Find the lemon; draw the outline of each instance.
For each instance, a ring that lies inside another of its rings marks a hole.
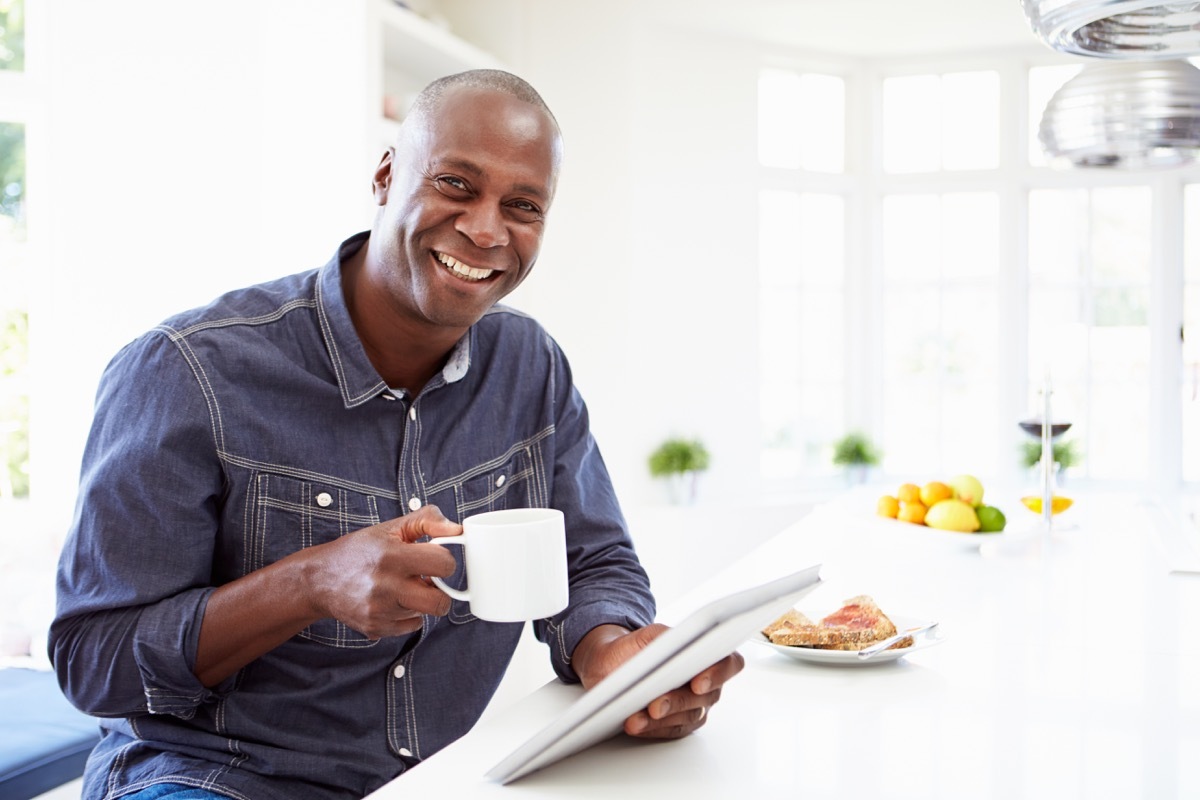
[[[920,502],[920,487],[912,483],[904,483],[898,489],[896,495],[897,499],[902,503],[909,503]]]
[[[1066,497],[1055,495],[1051,501],[1051,513],[1056,514],[1060,513],[1068,509],[1073,503],[1072,499]],[[1036,513],[1041,513],[1042,509],[1042,498],[1039,496],[1026,496],[1021,499],[1022,503],[1028,508]]]
[[[896,518],[899,511],[899,501],[894,497],[890,495],[885,495],[880,497],[877,503],[877,514],[881,516],[892,518]]]
[[[1002,511],[996,507],[983,505],[976,509],[976,514],[980,523],[979,532],[983,533],[998,532],[1004,529],[1006,522],[1006,518]]]
[[[931,508],[939,502],[954,497],[954,492],[952,488],[943,482],[935,481],[930,481],[920,488],[920,500],[927,508]]]
[[[929,508],[925,518],[925,524],[936,529],[963,532],[974,532],[980,528],[980,522],[973,508],[963,501],[951,498],[942,500]]]

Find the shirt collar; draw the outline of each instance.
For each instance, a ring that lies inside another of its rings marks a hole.
[[[370,232],[361,232],[345,240],[331,260],[322,268],[316,284],[316,305],[322,333],[346,409],[356,407],[390,390],[379,375],[367,356],[351,319],[342,289],[342,263],[366,243]],[[463,336],[452,350],[440,374],[446,384],[459,382],[467,373],[470,362],[470,344],[473,328]]]

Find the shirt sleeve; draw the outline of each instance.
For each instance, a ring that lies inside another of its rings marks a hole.
[[[133,342],[114,357],[101,379],[92,427],[84,453],[75,516],[60,559],[57,578],[57,612],[49,633],[49,653],[66,696],[81,710],[100,717],[164,713],[190,718],[199,704],[215,697],[192,673],[205,605],[211,593],[222,471],[217,454],[218,410],[202,389],[202,376],[162,329]]]
[[[591,433],[586,405],[572,380],[565,356],[554,346],[557,362],[554,373],[557,414],[555,422],[555,457],[551,506],[564,511],[567,534],[570,605],[556,617],[535,624],[536,637],[549,644],[555,672],[564,682],[580,681],[571,664],[571,656],[583,636],[601,624],[616,624],[632,630],[652,623],[657,610],[646,573],[638,560],[608,472],[596,442]]]

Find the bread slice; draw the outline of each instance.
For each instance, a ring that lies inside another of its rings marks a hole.
[[[859,595],[844,602],[843,606],[817,623],[813,622],[799,611],[790,611],[766,627],[763,632],[773,644],[837,650],[860,650],[898,633],[895,626],[869,595]],[[888,649],[913,646],[913,637],[907,637]]]

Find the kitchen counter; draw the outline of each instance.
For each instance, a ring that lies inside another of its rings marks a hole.
[[[870,594],[892,615],[936,619],[945,641],[896,661],[864,666],[831,666],[795,661],[752,641],[741,647],[747,669],[727,686],[707,725],[688,739],[665,743],[640,742],[621,735],[505,787],[486,781],[482,774],[578,698],[581,689],[553,682],[479,724],[471,733],[371,796],[372,800],[409,797],[428,790],[446,796],[633,798],[654,796],[674,785],[691,797],[800,796],[807,798],[1200,797],[1200,636],[1200,575],[1172,570],[1160,527],[1170,521],[1135,496],[1085,495],[1058,522],[1072,528],[1048,535],[1017,532],[1033,516],[1009,503],[1010,530],[996,535],[950,533],[874,517],[872,497],[858,492],[817,509],[672,603],[660,617],[668,623],[717,596],[820,562],[825,583],[799,604],[811,616],[822,616],[856,594]]]

